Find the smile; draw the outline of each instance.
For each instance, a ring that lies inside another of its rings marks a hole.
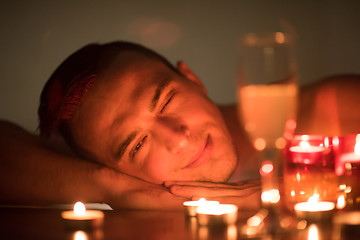
[[[206,162],[206,161],[209,157],[212,149],[212,142],[210,136],[208,135],[205,142],[201,146],[190,161],[189,164],[184,167],[185,168],[194,168],[198,167]]]

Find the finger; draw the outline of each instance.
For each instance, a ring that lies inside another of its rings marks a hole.
[[[251,194],[260,190],[260,187],[254,187],[242,189],[233,188],[211,187],[186,186],[179,185],[175,185],[171,187],[170,188],[170,192],[175,195],[178,196],[186,197],[201,196],[206,198],[209,197],[230,196],[246,196]]]
[[[171,193],[166,189],[149,188],[151,189],[138,189],[134,191],[130,191],[125,194],[123,194],[120,198],[116,199],[112,199],[110,205],[115,209],[125,208],[128,209],[140,209],[163,210],[179,210],[183,208],[183,202],[191,199],[181,196],[177,196]]]
[[[221,183],[205,182],[193,182],[180,181],[176,182],[166,182],[163,184],[167,187],[171,187],[177,185],[186,186],[190,186],[214,188],[221,188],[232,189],[236,188],[237,189],[241,189],[245,188],[254,187],[261,184],[257,183],[259,182],[243,182],[245,183],[240,182],[235,184],[228,183],[228,184]]]
[[[245,184],[249,184],[260,185],[261,183],[261,179],[259,178],[257,179],[249,179],[241,181],[234,183],[234,184],[238,185]]]
[[[212,187],[216,186],[223,187],[233,186],[230,184],[221,183],[207,182],[189,181],[176,181],[172,182],[165,182],[165,186],[168,187],[170,187],[174,185],[194,186],[205,187]]]
[[[218,201],[223,204],[233,204],[237,205],[239,210],[257,210],[259,209],[261,205],[260,196],[257,192],[254,193],[247,196],[239,197],[234,196],[224,197],[211,197],[206,199],[209,200],[214,200]],[[195,196],[194,199],[195,199],[199,198]]]

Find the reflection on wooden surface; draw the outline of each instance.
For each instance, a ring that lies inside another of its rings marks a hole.
[[[61,210],[38,208],[16,208],[0,207],[0,233],[1,239],[68,239],[75,240],[146,239],[151,240],[182,239],[226,239],[230,240],[241,239],[247,239],[247,237],[240,232],[241,227],[254,212],[239,211],[239,218],[236,224],[227,226],[217,227],[200,226],[195,217],[186,217],[183,211],[104,211],[105,215],[104,224],[102,228],[97,229],[90,231],[71,231],[66,229],[60,216]],[[348,225],[337,222],[334,225],[331,221],[319,223],[298,228],[303,229],[270,237],[269,239],[335,239],[349,239],[348,236],[360,232],[359,222]]]

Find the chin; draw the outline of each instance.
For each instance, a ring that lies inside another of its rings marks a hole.
[[[213,182],[218,183],[223,183],[227,182],[230,178],[233,171],[233,169],[230,173],[221,175],[222,176],[216,176],[209,180],[207,180]]]
[[[236,162],[234,162],[230,161],[225,164],[226,163],[221,163],[220,165],[216,165],[205,171],[204,172],[200,178],[198,174],[195,178],[195,181],[206,181],[218,183],[224,183],[228,181],[231,177],[234,171],[236,166]],[[215,168],[217,172],[212,172]],[[209,174],[210,171],[212,174]]]

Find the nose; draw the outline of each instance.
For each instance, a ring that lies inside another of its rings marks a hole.
[[[157,119],[154,125],[153,131],[153,135],[155,135],[158,140],[172,153],[178,153],[182,149],[188,145],[188,140],[190,133],[188,126],[182,122],[178,119],[165,117]]]

